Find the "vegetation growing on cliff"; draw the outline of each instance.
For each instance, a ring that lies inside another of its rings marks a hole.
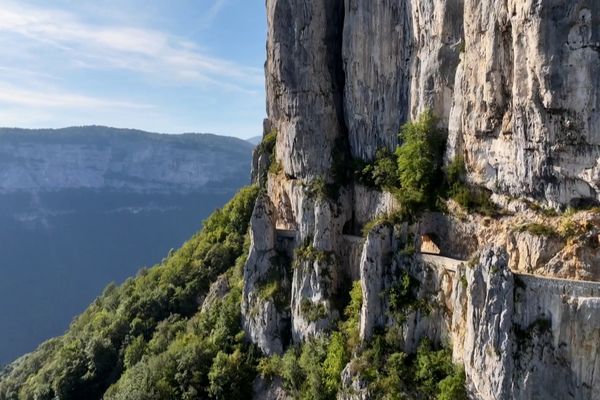
[[[450,349],[435,349],[429,341],[423,340],[416,354],[410,355],[402,352],[399,337],[399,332],[393,328],[379,334],[361,346],[359,339],[359,324],[362,301],[362,293],[360,282],[355,282],[350,293],[350,301],[344,312],[344,318],[333,332],[315,337],[306,341],[303,345],[291,347],[282,357],[277,355],[267,358],[263,358],[258,365],[258,370],[263,377],[268,380],[278,377],[282,379],[285,389],[296,399],[334,400],[340,391],[350,390],[342,386],[341,377],[345,367],[349,365],[347,375],[365,381],[372,399],[398,399],[402,398],[452,400],[466,400],[465,377],[463,369],[453,364]],[[416,300],[403,292],[405,296],[396,300],[395,308],[411,307]],[[406,291],[411,291],[410,284],[404,280]]]
[[[372,340],[360,344],[359,327],[362,293],[360,283],[354,283],[342,318],[334,329],[290,348],[284,355],[265,358],[248,341],[241,327],[242,269],[248,249],[247,231],[258,188],[252,187],[242,190],[233,200],[206,220],[201,231],[159,265],[142,271],[119,287],[112,285],[74,322],[64,336],[48,341],[35,352],[14,363],[0,379],[0,399],[151,399],[242,398],[252,391],[252,383],[258,370],[265,378],[280,376],[290,394],[299,399],[334,399],[342,388],[342,372],[348,365],[350,376],[358,376],[368,383],[368,390],[377,398],[400,398],[407,395],[416,398],[461,399],[464,391],[464,375],[452,365],[449,352],[424,343],[415,355],[403,353],[396,327],[377,334]],[[391,191],[400,199],[407,214],[434,207],[443,179],[441,159],[443,139],[435,127],[435,118],[428,111],[416,121],[405,125],[401,132],[402,144],[396,152],[380,151],[373,165],[363,165],[363,182]],[[258,284],[258,297],[275,301],[280,309],[290,306],[290,261],[282,254],[271,260],[278,268]],[[390,302],[390,317],[400,322],[409,311],[427,311],[427,305],[415,297],[417,281],[405,276],[384,293]],[[294,268],[315,262],[331,266],[337,262],[334,254],[316,249],[308,242],[296,249]],[[325,304],[304,299],[300,305],[302,313],[308,321],[318,321],[330,314]],[[309,191],[320,196],[334,197],[333,185],[318,177],[309,184]],[[265,137],[258,151],[269,155],[272,167],[276,136],[274,132]],[[227,292],[219,298],[206,296],[216,279],[227,281]],[[459,183],[461,173],[449,168],[446,174]],[[395,223],[402,217],[391,214],[381,222]],[[211,298],[210,303],[202,305],[203,298]]]
[[[490,192],[484,188],[468,184],[464,159],[460,155],[456,157],[444,168],[443,163],[445,140],[443,133],[436,127],[437,119],[430,110],[423,112],[415,121],[405,123],[402,127],[399,137],[401,143],[394,153],[386,149],[378,150],[374,161],[353,160],[354,181],[365,186],[392,193],[399,200],[401,210],[391,218],[385,217],[386,221],[392,222],[413,217],[426,210],[446,209],[440,200],[452,199],[469,212],[475,212],[485,215],[493,215],[498,211],[490,199]],[[382,221],[381,217],[364,227],[363,235],[367,234],[373,227]]]
[[[436,126],[436,119],[431,111],[426,111],[415,121],[404,124],[401,130],[399,137],[401,144],[394,153],[386,149],[380,149],[371,163],[355,159],[353,167],[355,180],[364,185],[393,193],[401,202],[405,214],[415,214],[424,209],[434,207],[443,180],[442,165],[442,160],[444,148],[444,136]]]
[[[278,252],[276,256],[272,257],[270,261],[272,267],[267,275],[257,283],[258,296],[262,301],[272,300],[279,310],[284,310],[290,307],[290,299],[291,261],[284,252]]]
[[[437,120],[431,111],[426,111],[414,122],[407,123],[403,126],[400,134],[401,144],[396,151],[398,162],[398,176],[401,187],[399,198],[403,207],[410,213],[415,213],[425,208],[434,206],[439,188],[443,182],[442,161],[445,141],[443,135],[436,126]]]
[[[140,399],[219,399],[242,398],[250,394],[257,371],[266,377],[281,376],[289,393],[299,399],[333,399],[342,388],[341,374],[350,361],[369,383],[369,390],[378,398],[394,398],[397,394],[410,393],[418,398],[461,399],[457,394],[464,389],[464,379],[451,364],[447,355],[427,348],[414,356],[403,354],[393,332],[375,336],[374,340],[361,344],[359,338],[359,319],[362,302],[362,290],[358,281],[353,284],[343,318],[335,329],[291,348],[281,357],[264,358],[253,345],[249,344],[241,327],[242,268],[248,248],[247,234],[249,222],[258,188],[245,188],[221,210],[217,211],[206,221],[201,231],[159,265],[142,271],[119,287],[112,285],[73,323],[65,335],[42,344],[38,350],[11,365],[0,379],[0,398],[5,399]],[[283,275],[270,276],[260,287],[260,295],[287,303],[290,299],[282,293]],[[199,307],[210,287],[219,277],[226,278],[228,289],[225,295]],[[320,252],[308,245],[297,249],[299,259],[332,262],[330,253]],[[322,304],[302,304],[308,319],[315,320],[325,317],[326,311]],[[415,301],[404,301],[412,283],[404,282],[394,293],[397,308]],[[289,260],[280,260],[287,274]]]
[[[253,376],[256,357],[252,347],[245,343],[240,323],[241,266],[247,250],[244,242],[258,189],[251,187],[242,190],[228,204],[205,221],[203,229],[160,265],[142,271],[119,287],[112,285],[82,314],[76,318],[65,335],[42,344],[37,351],[17,361],[0,380],[0,399],[100,399],[148,399],[237,398],[239,393],[247,393]],[[197,300],[206,294],[212,282],[223,273],[227,274],[231,291],[202,313]]]
[[[263,136],[262,140],[257,146],[255,151],[258,157],[267,157],[267,172],[275,175],[279,174],[283,169],[282,165],[280,161],[276,159],[276,154],[277,130],[273,129],[272,131]],[[265,175],[260,177],[261,184],[265,184],[267,176]]]
[[[490,199],[490,192],[484,188],[472,186],[467,183],[467,173],[463,157],[459,155],[454,158],[447,166],[445,170],[445,180],[446,186],[444,190],[446,191],[445,197],[451,198],[462,207],[469,212],[477,212],[484,215],[494,215],[497,211],[495,206]]]
[[[383,148],[377,151],[375,159],[372,163],[357,159],[353,161],[354,178],[357,182],[365,186],[389,191],[393,193],[400,187],[400,183],[397,170],[398,168],[396,155],[387,149]]]
[[[559,237],[559,233],[552,226],[540,223],[528,223],[517,227],[515,231],[522,232],[527,232],[531,234],[536,236],[555,237]]]

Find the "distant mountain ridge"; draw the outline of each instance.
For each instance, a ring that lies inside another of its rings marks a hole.
[[[0,282],[0,365],[7,363],[24,353],[32,350],[42,341],[65,331],[73,317],[78,314],[112,281],[121,282],[142,267],[155,264],[199,229],[203,220],[217,208],[221,207],[239,188],[249,183],[252,145],[243,140],[209,134],[189,134],[171,135],[95,126],[36,130],[0,128],[0,268],[2,275]]]
[[[256,146],[257,145],[262,141],[262,135],[260,136],[256,136],[249,138],[246,139],[246,141]]]
[[[57,190],[62,189],[117,189],[124,188],[141,192],[172,191],[188,191],[229,188],[235,188],[247,181],[247,176],[240,176],[240,171],[248,171],[252,144],[240,139],[209,134],[160,134],[128,129],[122,129],[99,126],[85,126],[59,129],[35,129],[0,128],[0,192]]]

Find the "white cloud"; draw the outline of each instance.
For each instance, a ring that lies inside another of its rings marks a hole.
[[[135,109],[140,110],[153,108],[153,106],[123,101],[117,101],[109,99],[105,99],[67,92],[48,89],[39,89],[33,90],[25,89],[8,84],[0,82],[0,102],[16,105],[37,108],[50,108],[97,109],[107,109],[111,108],[122,109]]]
[[[36,1],[40,6],[31,5],[26,1],[0,0],[0,47],[3,53],[0,59],[0,126],[16,126],[34,128],[100,124],[167,132],[197,131],[250,136],[260,131],[264,107],[263,92],[264,80],[262,68],[252,68],[211,54],[191,39],[147,27],[156,22],[171,27],[159,18],[138,15],[134,18],[122,18],[122,8],[109,9],[105,14],[99,11],[106,2],[95,2],[93,6],[100,8],[92,12],[87,5],[66,10],[49,8],[69,4],[71,0],[44,3]],[[194,27],[212,24],[229,0],[201,0],[206,6],[202,20],[193,23]]]
[[[0,9],[0,34],[17,35],[31,42],[44,46],[52,46],[61,52],[67,62],[74,67],[83,68],[112,69],[117,68],[143,73],[154,79],[182,84],[193,83],[222,86],[227,89],[251,92],[258,90],[262,87],[263,78],[261,69],[247,67],[203,53],[195,44],[186,39],[156,30],[116,25],[93,25],[84,23],[75,15],[62,11],[23,5],[15,3],[6,3]],[[206,14],[209,20],[213,20],[227,0],[216,0]]]

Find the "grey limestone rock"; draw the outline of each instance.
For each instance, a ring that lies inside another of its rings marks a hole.
[[[567,264],[569,255],[556,240],[534,237],[522,232],[510,235],[503,223],[479,217],[425,213],[414,225],[397,228],[380,224],[363,239],[360,232],[368,222],[399,210],[393,195],[340,179],[339,167],[349,169],[352,158],[371,160],[382,147],[394,150],[402,124],[430,108],[439,118],[439,127],[448,134],[445,161],[463,156],[469,181],[492,191],[492,199],[505,199],[526,222],[527,198],[556,207],[597,202],[600,198],[600,95],[600,32],[597,27],[600,5],[590,1],[436,0],[319,1],[267,0],[268,33],[266,65],[268,128],[277,130],[276,158],[283,164],[282,172],[267,174],[266,195],[259,200],[252,222],[253,243],[246,266],[243,313],[248,336],[269,354],[283,351],[286,334],[298,342],[327,331],[341,312],[334,298],[351,280],[360,279],[363,293],[360,328],[361,338],[368,340],[375,327],[398,327],[407,352],[413,352],[422,336],[452,346],[455,361],[464,364],[471,396],[477,399],[592,399],[600,397],[598,344],[600,323],[598,284],[554,279]],[[272,258],[283,250],[295,263],[289,288],[290,316],[275,310],[271,301],[257,301],[257,283],[272,270]],[[386,292],[403,273],[408,273],[421,284],[415,294],[432,306],[428,313],[411,310],[399,322],[390,316]],[[369,398],[365,384],[347,366],[343,374],[345,392],[339,398]],[[424,237],[436,241],[440,255],[400,255],[410,232],[418,249]],[[598,251],[591,247],[574,246],[590,280]],[[528,276],[527,271],[543,271],[547,277]],[[597,243],[596,235],[590,232],[589,243]],[[256,158],[255,168],[264,170]],[[466,262],[476,252],[480,256]],[[496,240],[503,245],[490,246]]]
[[[275,261],[278,256],[276,249],[276,234],[274,222],[274,208],[267,196],[260,196],[257,200],[251,220],[251,243],[250,252],[244,267],[244,284],[242,296],[242,324],[251,341],[257,344],[262,351],[267,354],[279,354],[283,352],[289,328],[289,316],[286,310],[272,298],[264,298],[262,289],[274,279],[278,280],[279,290],[284,290],[286,277],[285,272],[277,269],[281,267]]]

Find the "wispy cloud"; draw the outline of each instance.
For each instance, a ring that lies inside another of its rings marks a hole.
[[[176,83],[195,83],[207,85],[217,85],[232,90],[253,91],[262,84],[262,73],[260,69],[247,67],[204,53],[192,42],[187,39],[156,30],[118,25],[96,25],[85,23],[76,16],[64,11],[30,6],[14,3],[6,3],[0,10],[0,33],[17,35],[29,41],[44,46],[51,46],[62,53],[68,63],[74,68],[123,69],[148,75],[155,79]],[[214,19],[227,0],[216,0],[206,14],[209,21]]]
[[[260,132],[264,108],[264,80],[262,67],[250,66],[243,63],[256,63],[256,58],[238,50],[243,45],[221,38],[224,27],[215,23],[225,12],[235,11],[232,0],[197,0],[204,8],[197,6],[187,16],[185,7],[192,7],[195,1],[183,1],[177,6],[169,0],[153,1],[143,11],[144,0],[121,0],[93,2],[22,0],[0,0],[0,118],[0,126],[16,126],[33,128],[101,124],[167,132],[198,131],[250,136]],[[191,28],[199,28],[196,35],[182,36]],[[135,16],[125,17],[135,11]]]
[[[141,104],[131,102],[100,98],[73,93],[62,90],[56,90],[48,89],[42,90],[38,89],[32,90],[20,88],[6,83],[0,82],[0,103],[4,102],[9,104],[37,108],[64,108],[87,109],[108,109],[110,108],[123,109],[148,110],[153,108],[151,105]]]
[[[214,0],[214,2],[205,15],[203,19],[202,24],[205,28],[206,27],[210,26],[217,17],[221,11],[228,1],[229,0]]]

